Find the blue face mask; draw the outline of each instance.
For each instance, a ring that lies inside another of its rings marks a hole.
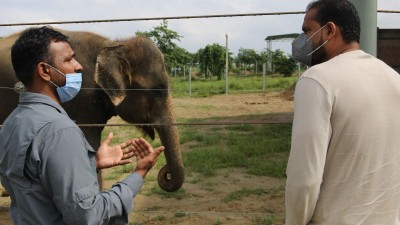
[[[57,91],[59,97],[62,104],[63,103],[72,100],[78,93],[80,90],[82,82],[82,73],[78,73],[64,74],[60,71],[54,67],[48,64],[46,64],[56,71],[66,77],[66,82],[65,86],[61,87],[57,86],[56,84],[51,81],[50,81],[53,85],[57,87],[56,91]]]

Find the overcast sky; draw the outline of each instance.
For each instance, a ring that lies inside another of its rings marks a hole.
[[[190,16],[224,14],[262,13],[304,11],[309,1],[305,0],[145,0],[83,0],[79,1],[61,0],[24,0],[8,1],[2,0],[0,15],[0,24],[36,22],[66,21],[112,19],[146,18],[151,17]],[[244,17],[211,18],[199,19],[168,20],[169,29],[176,31],[184,37],[177,44],[193,53],[209,44],[217,43],[225,47],[225,33],[229,38],[229,50],[236,54],[240,47],[261,51],[268,46],[264,40],[267,36],[291,33],[300,33],[304,15],[294,15]],[[100,23],[53,25],[55,27],[71,30],[82,30],[91,31],[113,39],[133,36],[136,31],[149,31],[154,27],[159,25],[162,21],[137,21],[133,22]],[[400,28],[400,14],[388,14],[378,13],[378,28]],[[378,10],[400,10],[400,0],[378,0]],[[26,26],[5,27],[0,25],[0,36],[6,36],[26,28]],[[289,53],[291,47],[290,42],[273,42],[272,50],[279,48]]]

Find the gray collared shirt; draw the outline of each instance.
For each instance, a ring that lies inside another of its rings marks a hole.
[[[14,225],[25,224],[40,225],[79,224],[126,224],[130,213],[133,207],[133,199],[143,184],[143,178],[137,173],[131,174],[124,180],[115,184],[111,189],[100,192],[97,178],[95,156],[95,152],[86,140],[83,133],[78,127],[68,116],[64,109],[49,97],[39,94],[26,92],[21,94],[19,105],[6,120],[0,130],[0,176],[2,184],[10,194],[12,203],[10,210]]]

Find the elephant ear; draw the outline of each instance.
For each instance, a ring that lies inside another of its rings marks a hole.
[[[126,89],[130,82],[129,77],[130,65],[126,57],[127,47],[123,45],[118,45],[114,46],[104,47],[98,55],[97,57],[96,64],[95,74],[94,78],[96,83],[105,91],[110,98],[114,106],[118,106],[125,98],[127,94],[127,90]]]

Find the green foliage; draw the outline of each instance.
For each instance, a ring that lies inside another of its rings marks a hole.
[[[295,70],[297,65],[295,61],[295,60],[290,57],[289,58],[284,55],[284,52],[278,49],[272,53],[272,58],[273,64],[275,68],[275,72],[281,73],[282,74],[286,77],[291,76],[291,75]]]
[[[205,74],[205,77],[208,78],[211,76],[217,76],[218,81],[219,79],[220,81],[225,70],[226,60],[226,48],[216,43],[215,43],[211,45],[207,45],[203,50],[203,48],[198,51],[196,56],[200,65],[200,67],[201,73]]]
[[[240,68],[244,65],[245,70],[250,69],[251,67],[251,65],[261,65],[262,67],[262,62],[260,62],[261,56],[253,49],[248,49],[240,48],[239,51],[238,55],[236,59],[236,66]]]
[[[268,62],[269,59],[272,58],[272,51],[268,49],[265,48],[265,49],[260,52],[259,57],[259,62],[264,63]]]
[[[168,24],[167,20],[163,20],[160,25],[153,28],[152,30],[143,32],[139,31],[135,32],[137,36],[144,36],[152,39],[164,55],[165,63],[167,71],[172,75],[182,75],[188,66],[199,63],[200,71],[207,78],[214,76],[216,76],[218,80],[222,79],[225,69],[226,48],[216,43],[207,45],[207,46],[198,50],[196,54],[189,53],[186,49],[179,47],[176,43],[176,41],[180,41],[183,37],[177,32],[168,28]],[[296,62],[290,57],[286,57],[282,51],[278,49],[273,52],[267,49],[265,49],[259,54],[253,49],[240,48],[236,60],[235,58],[237,70],[241,71],[243,66],[246,71],[250,70],[262,71],[262,67],[263,63],[272,62],[272,65],[275,71],[286,76],[290,76],[296,68]],[[232,53],[228,53],[229,61],[229,71],[234,70]]]
[[[180,35],[175,31],[168,29],[168,24],[167,20],[163,20],[161,24],[159,26],[155,27],[151,31],[147,32],[136,32],[137,36],[141,35],[146,36],[152,39],[156,44],[161,51],[165,54],[171,54],[176,46],[174,42],[175,40],[180,41],[180,40],[183,36]]]
[[[167,20],[163,20],[159,26],[154,27],[151,31],[147,32],[143,32],[137,31],[136,34],[138,36],[144,36],[149,38],[153,40],[162,53],[163,53],[167,71],[175,74],[177,70],[178,71],[183,72],[182,68],[188,65],[193,63],[194,54],[189,53],[188,51],[178,46],[174,41],[179,41],[183,36],[179,35],[179,33],[168,28],[168,24]]]
[[[237,58],[240,62],[247,64],[251,64],[256,62],[260,57],[256,52],[254,49],[248,49],[240,48],[239,51]]]
[[[295,70],[297,66],[296,62],[289,56],[285,56],[284,52],[279,49],[272,51],[268,50],[270,49],[265,49],[258,54],[254,49],[248,49],[240,48],[237,58],[235,59],[238,73],[239,72],[240,74],[242,70],[249,71],[262,71],[262,67],[265,62],[267,65],[267,69],[272,69],[273,71],[283,75],[286,77],[291,76]],[[268,64],[271,63],[271,65]]]

